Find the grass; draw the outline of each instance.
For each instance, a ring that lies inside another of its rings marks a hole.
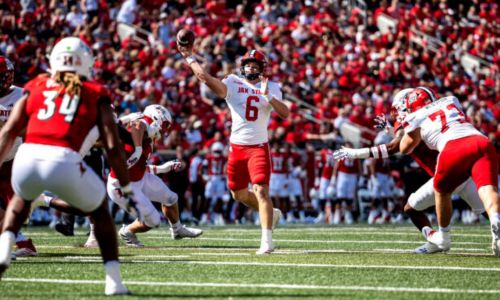
[[[260,229],[254,226],[207,227],[203,236],[193,240],[171,240],[165,227],[138,236],[147,248],[137,249],[120,247],[123,277],[133,294],[128,299],[327,299],[497,299],[500,293],[498,281],[500,273],[500,259],[493,256],[490,249],[490,235],[488,226],[455,226],[453,230],[453,247],[450,252],[430,255],[415,255],[410,252],[424,242],[421,236],[412,226],[385,226],[318,227],[314,226],[290,226],[276,229],[274,235],[277,252],[271,255],[261,256],[254,255],[260,241]],[[39,251],[39,257],[21,258],[13,263],[0,283],[0,299],[95,299],[104,298],[104,273],[98,250],[81,248],[86,239],[84,230],[77,231],[75,237],[64,237],[47,228],[28,228],[23,233],[33,239]]]

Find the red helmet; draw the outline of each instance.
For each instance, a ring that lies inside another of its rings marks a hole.
[[[417,87],[412,91],[405,96],[404,101],[408,112],[412,113],[425,106],[428,104],[437,101],[434,92],[430,89],[426,87]]]
[[[14,81],[14,67],[11,61],[7,58],[3,56],[0,56],[0,94],[3,94],[2,95],[7,92],[10,88]]]
[[[265,69],[267,65],[267,60],[266,55],[262,52],[254,49],[249,51],[245,54],[241,60],[241,72],[247,79],[252,80],[253,80],[259,77],[262,72],[264,72]],[[260,65],[261,69],[259,73],[251,74],[246,74],[244,70],[244,66],[250,62],[256,62]]]

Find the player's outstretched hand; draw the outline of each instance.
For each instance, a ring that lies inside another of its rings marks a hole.
[[[353,157],[352,149],[353,151],[354,149],[343,147],[342,148],[334,151],[332,157],[333,155],[334,160],[337,160],[352,159]]]
[[[392,127],[389,121],[385,115],[383,114],[379,115],[374,118],[374,120],[377,124],[373,127],[379,130],[384,130],[389,131]]]

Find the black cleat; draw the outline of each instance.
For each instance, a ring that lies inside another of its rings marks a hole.
[[[73,224],[66,224],[62,222],[57,222],[55,226],[55,230],[65,236],[74,236],[74,229]]]

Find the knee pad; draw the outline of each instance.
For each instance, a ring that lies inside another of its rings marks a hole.
[[[170,207],[174,205],[178,202],[178,195],[174,193],[173,193],[164,201],[166,202],[162,203],[168,207]]]
[[[161,218],[159,212],[155,210],[155,211],[148,215],[144,216],[143,221],[143,223],[147,226],[151,228],[155,228],[160,226],[161,222]]]

